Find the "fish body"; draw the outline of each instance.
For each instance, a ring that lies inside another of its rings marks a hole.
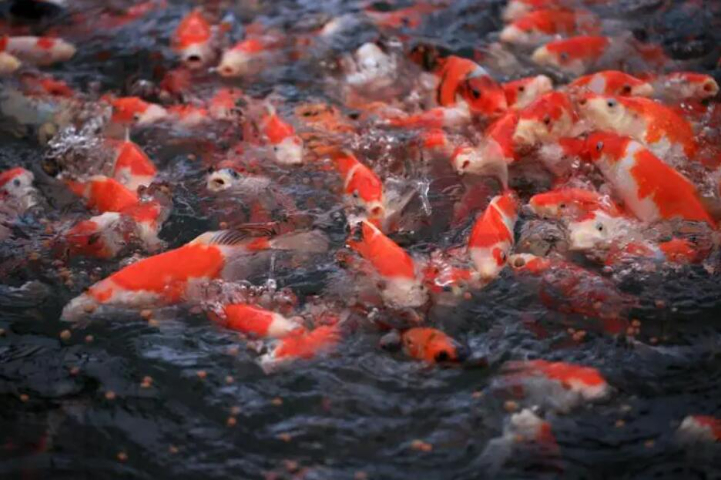
[[[277,163],[284,165],[297,165],[303,163],[303,140],[296,134],[292,125],[284,120],[271,108],[269,112],[264,116],[260,124],[261,131],[272,147],[273,151],[273,156]]]
[[[360,206],[365,210],[368,220],[379,225],[385,217],[385,201],[383,184],[378,176],[368,167],[349,152],[335,152],[332,157],[333,164],[343,180],[343,188],[347,201],[352,205]]]
[[[86,207],[90,209],[95,209],[101,213],[110,212],[120,212],[129,207],[137,204],[139,200],[137,194],[113,178],[106,177],[101,175],[96,175],[91,177],[86,181],[73,181],[69,180],[65,182],[73,193],[84,198],[86,203]]]
[[[559,36],[567,37],[577,35],[592,35],[600,32],[600,24],[597,18],[589,12],[558,9],[546,9],[533,11],[507,25],[500,33],[500,40],[510,44],[526,46],[537,46],[553,40]]]
[[[323,325],[311,330],[297,330],[279,340],[268,353],[264,354],[259,360],[261,367],[267,372],[299,360],[310,360],[325,352],[332,351],[342,341],[342,335],[338,325]]]
[[[567,39],[553,41],[536,49],[532,55],[532,61],[540,66],[552,67],[571,75],[583,75],[595,64],[600,60],[608,49],[611,43],[607,37],[597,36],[578,36]]]
[[[380,280],[380,292],[385,304],[393,308],[419,307],[425,304],[427,300],[427,292],[418,275],[415,263],[410,255],[398,245],[385,235],[374,225],[368,221],[361,221],[355,228],[347,242],[349,247],[370,263]]]
[[[216,315],[216,321],[221,324],[226,328],[255,336],[259,338],[283,338],[299,330],[303,330],[303,327],[295,321],[287,318],[281,314],[253,305],[245,303],[234,303],[222,306],[222,315]]]
[[[156,123],[160,121],[165,120],[169,117],[168,111],[159,105],[147,102],[138,97],[120,97],[110,99],[109,101],[112,107],[112,112],[111,121],[123,125],[146,125]]]
[[[454,56],[443,59],[436,74],[440,79],[437,89],[436,96],[437,103],[444,107],[453,107],[460,101],[464,102],[472,115],[491,117],[502,114],[507,108],[506,97],[502,87],[497,83],[485,69],[471,60]]]
[[[76,47],[60,38],[46,37],[22,36],[0,38],[0,50],[16,58],[25,63],[40,66],[47,66],[56,63],[70,60],[76,54]]]
[[[122,141],[108,140],[108,145],[114,151],[113,172],[113,178],[125,186],[132,191],[136,191],[139,186],[148,186],[154,179],[157,173],[156,167],[140,146],[130,140]]]
[[[506,372],[523,377],[532,377],[546,381],[558,383],[565,389],[578,395],[585,401],[591,402],[603,400],[610,396],[611,388],[605,379],[597,369],[589,367],[563,362],[551,362],[541,359],[537,360],[507,362],[503,368]]]
[[[578,78],[569,84],[569,89],[580,91],[585,91],[601,95],[614,96],[649,97],[653,96],[654,92],[654,88],[650,83],[621,71],[611,70],[598,72]]]
[[[626,210],[633,213],[642,222],[651,222],[676,218],[692,221],[702,221],[714,226],[715,222],[710,216],[701,202],[695,187],[687,178],[661,160],[642,144],[629,137],[623,137],[613,133],[597,132],[590,135],[587,140],[587,149],[590,153],[592,161],[612,186],[617,194],[623,201]]]
[[[681,155],[693,160],[697,150],[697,146],[694,133],[690,124],[674,110],[660,103],[650,99],[639,97],[614,97],[587,93],[579,102],[581,116],[590,122],[596,129],[603,130],[631,137],[644,144],[655,154],[664,159]]]
[[[553,190],[535,195],[530,199],[528,205],[536,215],[548,218],[561,219],[576,219],[587,215],[595,211],[600,210],[614,216],[619,215],[619,209],[609,197],[590,190],[570,187],[562,187]]]
[[[495,278],[506,264],[507,258],[514,243],[514,230],[517,217],[517,201],[512,192],[508,192],[493,198],[484,212],[478,218],[474,224],[468,240],[468,252],[475,267],[482,277],[488,279]]]
[[[683,420],[679,426],[675,436],[681,443],[688,444],[708,443],[721,442],[721,420],[712,416],[704,415],[688,415]]]

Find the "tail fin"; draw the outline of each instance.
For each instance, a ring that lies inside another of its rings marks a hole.
[[[325,234],[318,230],[310,230],[312,231],[285,234],[277,237],[270,241],[270,245],[272,249],[281,250],[290,250],[313,253],[322,253],[327,251],[329,247],[329,240]]]

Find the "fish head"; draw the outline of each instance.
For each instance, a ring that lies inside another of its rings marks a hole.
[[[38,194],[33,185],[34,177],[33,173],[21,167],[16,167],[0,174],[0,197],[5,202],[11,203],[18,208],[21,213],[38,204]]]
[[[566,95],[559,92],[551,92],[536,99],[519,113],[519,120],[512,138],[515,145],[530,146],[541,143],[548,143],[568,135],[571,131],[575,123],[575,114]]]
[[[612,240],[623,234],[625,229],[622,228],[622,223],[618,217],[613,217],[601,211],[594,211],[586,217],[570,223],[568,227],[570,244],[570,250],[583,251],[605,246]]]
[[[239,183],[241,176],[239,172],[232,168],[221,168],[210,173],[207,178],[206,183],[206,188],[213,193],[218,193],[230,189]]]
[[[277,163],[284,165],[298,165],[303,163],[303,143],[300,137],[296,135],[292,135],[287,137],[277,144],[273,145],[273,154]]]
[[[533,77],[529,77],[514,81],[504,84],[504,88],[509,106],[521,109],[526,107],[540,96],[553,90],[553,84],[551,79],[545,75],[538,75]]]
[[[467,75],[465,80],[459,86],[458,93],[467,104],[472,114],[481,115],[488,117],[494,117],[503,114],[508,108],[506,97],[503,88],[490,76],[486,70],[481,67],[477,67],[476,69]]]
[[[626,124],[629,113],[623,103],[613,96],[608,96],[591,93],[586,93],[579,98],[578,102],[579,111],[581,116],[592,124],[596,128],[601,130],[620,131]]]
[[[247,52],[240,50],[232,49],[223,53],[221,60],[216,69],[221,76],[228,78],[237,77],[248,74],[250,70],[250,65],[253,57]]]
[[[470,250],[470,256],[476,269],[479,273],[482,279],[489,280],[497,277],[501,270],[505,267],[510,249],[510,243],[506,242],[499,242],[489,247],[472,247]]]
[[[432,328],[424,328],[420,327],[407,330],[402,334],[402,342],[404,350],[407,354],[413,357],[430,363],[463,361],[467,356],[467,350],[458,342],[439,330]]]

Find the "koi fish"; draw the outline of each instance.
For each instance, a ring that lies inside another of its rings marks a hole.
[[[277,163],[284,165],[297,165],[303,163],[303,143],[300,137],[296,134],[292,125],[282,120],[272,107],[269,107],[269,111],[262,119],[260,125],[261,132],[272,146],[274,157]]]
[[[504,189],[508,188],[508,166],[515,161],[517,157],[513,141],[513,136],[516,130],[519,117],[516,112],[511,111],[490,125],[484,133],[484,139],[480,147],[458,146],[451,157],[451,161],[457,174],[490,175],[498,179]]]
[[[684,100],[703,100],[715,97],[719,91],[719,86],[713,77],[709,75],[692,72],[674,72],[658,77],[655,83],[662,94],[662,96],[671,100],[683,101]]]
[[[271,249],[317,251],[327,248],[327,241],[316,232],[301,232],[272,237],[268,231],[224,230],[204,233],[185,245],[135,262],[93,285],[84,293],[73,299],[64,307],[61,317],[63,321],[77,321],[102,306],[133,308],[150,308],[177,304],[187,299],[193,298],[199,288],[214,279],[231,279],[235,273],[234,261],[237,257]]]
[[[118,98],[112,98],[108,100],[112,108],[112,114],[111,121],[120,124],[127,125],[131,124],[142,125],[148,125],[168,118],[169,114],[167,110],[159,105],[153,104],[145,101],[138,97],[122,97]]]
[[[481,287],[480,276],[474,268],[458,267],[447,261],[445,261],[436,254],[431,256],[430,261],[424,266],[423,271],[424,284],[430,293],[438,296],[446,292],[451,292],[454,296],[458,296],[467,288]]]
[[[404,353],[412,358],[430,363],[455,362],[461,362],[467,357],[467,351],[461,344],[438,329],[426,327],[417,327],[406,330],[402,333],[401,337]]]
[[[33,186],[34,177],[33,173],[21,167],[16,167],[0,173],[0,209],[5,210],[10,210],[15,212],[21,214],[38,204],[38,194],[36,190]]]
[[[569,243],[570,250],[582,251],[591,249],[606,245],[615,240],[629,235],[632,231],[631,221],[621,216],[609,214],[601,210],[595,210],[568,223]]]
[[[607,399],[611,393],[611,388],[605,379],[597,369],[563,362],[551,362],[539,359],[527,361],[508,361],[502,368],[505,373],[522,382],[523,386],[530,386],[529,383],[533,381],[557,384],[564,390],[574,395],[577,399],[576,404],[583,402],[597,402]]]
[[[278,341],[269,352],[261,356],[259,362],[264,371],[270,372],[291,362],[299,360],[309,360],[323,353],[333,350],[342,340],[342,335],[339,326],[335,325],[323,325],[309,331],[303,330],[297,330]]]
[[[536,75],[538,76],[528,77],[502,84],[507,102],[508,108],[521,109],[526,107],[540,96],[553,90],[552,80],[545,75]]]
[[[610,334],[618,334],[624,332],[628,323],[624,318],[627,310],[635,304],[635,298],[619,292],[612,281],[595,273],[563,260],[540,257],[530,254],[517,254],[511,256],[508,262],[514,272],[521,275],[527,274],[540,280],[539,296],[543,304],[552,309],[567,314],[576,314],[599,320],[604,331]]]
[[[47,66],[55,63],[67,61],[75,55],[77,49],[73,45],[59,38],[26,36],[15,36],[13,37],[4,37],[0,38],[0,51],[3,51],[25,63],[41,66]]]
[[[425,16],[443,7],[441,6],[423,2],[405,8],[401,8],[390,11],[381,11],[375,10],[369,7],[365,9],[365,13],[378,27],[395,29],[406,28],[414,29],[419,27]]]
[[[453,107],[460,101],[465,102],[471,114],[480,116],[491,117],[502,114],[508,108],[505,94],[502,87],[498,84],[484,68],[471,60],[455,56],[451,56],[439,60],[440,67],[435,74],[440,78],[436,94],[437,103],[444,107]]]
[[[639,97],[617,97],[605,96],[588,93],[583,96],[579,103],[581,115],[595,126],[598,130],[605,130],[630,137],[645,144],[653,153],[664,159],[682,154],[689,159],[693,159],[697,149],[695,138],[691,124],[672,109],[653,100]]]
[[[381,224],[385,216],[385,200],[383,188],[383,184],[379,178],[372,170],[357,159],[352,153],[340,151],[332,154],[332,160],[336,169],[343,179],[346,200],[352,205],[361,206],[365,211],[369,221],[375,224]]]
[[[651,97],[654,93],[654,88],[650,83],[623,72],[614,70],[606,70],[581,77],[568,84],[568,88],[572,90],[585,91],[601,95],[614,96],[647,97]]]
[[[484,212],[478,218],[474,224],[468,240],[468,251],[476,270],[480,273],[482,278],[489,279],[495,278],[506,264],[507,258],[514,243],[514,229],[517,218],[517,202],[512,192],[508,191],[502,195],[497,196],[493,198]]]
[[[355,226],[347,242],[348,246],[371,264],[380,279],[380,292],[385,304],[392,308],[420,307],[427,302],[427,291],[418,276],[416,266],[411,256],[404,250],[389,238],[384,235],[375,225],[368,221],[362,221]]]
[[[268,50],[274,47],[273,43],[259,38],[253,37],[240,41],[222,54],[221,60],[216,69],[221,76],[231,78],[247,75],[257,70],[260,66],[263,58],[268,52]]]
[[[278,313],[245,303],[233,303],[233,304],[221,306],[222,314],[213,314],[211,318],[224,327],[260,338],[282,338],[296,333],[305,329],[297,321],[297,319],[290,319]]]
[[[577,188],[564,187],[535,195],[529,200],[528,204],[533,213],[542,217],[558,219],[564,218],[575,219],[599,210],[614,216],[620,215],[619,209],[609,197],[593,191]]]
[[[569,97],[563,93],[554,91],[541,96],[519,112],[519,118],[513,137],[514,144],[521,146],[530,146],[552,142],[569,135],[574,127],[577,120],[577,115]]]
[[[644,241],[640,242],[635,241],[621,244],[620,242],[613,243],[606,256],[604,262],[605,266],[610,267],[631,262],[635,262],[640,258],[650,259],[660,263],[669,263],[677,265],[684,265],[702,262],[709,252],[704,252],[698,249],[691,241],[681,238],[674,238],[670,240],[656,244]]]
[[[69,254],[105,259],[114,258],[129,242],[129,232],[125,231],[121,214],[117,212],[107,212],[78,223],[62,235]]]
[[[137,204],[139,200],[137,194],[116,180],[111,178],[100,175],[96,175],[83,182],[67,180],[66,184],[73,193],[85,199],[87,208],[96,210],[102,213],[109,212],[119,212],[129,207]]]
[[[206,188],[213,193],[243,189],[244,190],[250,190],[254,192],[260,192],[270,186],[270,179],[262,176],[250,175],[241,167],[232,163],[222,163],[208,175],[206,182]]]
[[[706,443],[721,442],[721,421],[717,418],[705,415],[689,415],[684,418],[677,430],[676,437],[681,443],[687,444]]]
[[[703,206],[694,185],[680,173],[657,157],[640,143],[628,137],[623,137],[613,133],[597,132],[590,135],[587,140],[587,148],[590,153],[591,160],[599,169],[623,201],[626,209],[631,212],[640,220],[646,222],[677,218],[693,221],[703,221],[714,227],[715,223]]]
[[[597,17],[589,12],[554,9],[536,10],[525,15],[503,28],[500,34],[500,41],[507,43],[525,46],[537,46],[553,40],[559,36],[594,35],[600,33],[600,23]]]
[[[558,69],[565,73],[576,76],[585,74],[604,54],[610,45],[610,41],[607,37],[595,36],[578,36],[572,38],[550,42],[534,51],[531,58],[533,62],[540,66],[553,67]]]
[[[174,33],[172,40],[173,48],[178,52],[181,57],[181,61],[190,69],[197,69],[208,64],[214,55],[212,41],[212,30],[210,25],[204,17],[199,9],[194,9],[183,18]]]
[[[76,94],[65,82],[53,79],[52,77],[33,74],[31,73],[24,73],[20,78],[24,93],[29,96],[42,97],[48,96],[53,97],[73,98]]]
[[[125,186],[132,191],[136,191],[139,186],[148,186],[154,179],[157,173],[157,170],[151,160],[145,153],[140,146],[129,140],[121,141],[108,139],[107,143],[114,153],[113,166],[113,178]]]

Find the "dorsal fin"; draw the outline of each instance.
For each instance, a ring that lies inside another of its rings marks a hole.
[[[211,232],[207,232],[201,235],[191,242],[195,244],[200,243],[206,245],[229,246],[235,246],[245,243],[249,238],[264,237],[270,237],[274,233],[271,229],[258,227],[251,228],[241,228],[229,230],[223,230]]]

